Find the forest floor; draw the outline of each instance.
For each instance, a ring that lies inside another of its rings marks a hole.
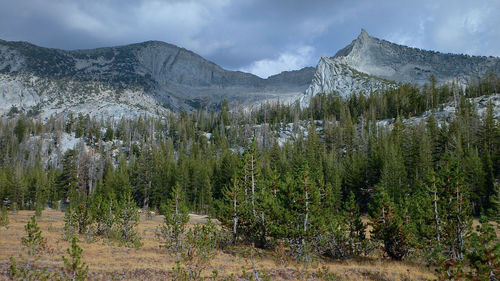
[[[176,265],[176,257],[159,248],[160,243],[155,237],[155,230],[162,222],[162,216],[155,216],[148,221],[142,214],[138,230],[144,245],[138,249],[119,246],[115,243],[103,239],[88,244],[83,237],[79,244],[83,250],[83,261],[89,265],[89,280],[172,280],[172,270]],[[342,261],[320,260],[313,263],[307,270],[315,280],[321,280],[316,273],[320,270],[328,269],[329,273],[334,273],[337,278],[324,280],[423,280],[436,279],[431,270],[424,265],[403,261],[395,261],[379,258],[367,258]],[[66,250],[71,243],[62,239],[64,213],[56,210],[44,210],[41,217],[37,219],[43,235],[47,240],[49,251],[37,263],[40,267],[56,270],[63,266],[61,256],[67,255]],[[225,251],[218,250],[215,257],[210,263],[210,267],[204,271],[203,276],[209,276],[215,268],[218,272],[218,280],[224,280],[233,273],[234,280],[247,280],[254,271],[247,246],[231,247]],[[12,256],[16,258],[22,252],[21,239],[25,234],[24,227],[34,212],[30,211],[20,211],[15,214],[9,213],[9,223],[8,228],[0,227],[0,280],[8,280],[7,270],[10,263],[8,259]],[[271,251],[256,250],[254,256],[255,268],[259,273],[262,280],[298,280],[304,271],[301,266],[291,263],[286,266],[276,264]],[[206,216],[191,215],[190,223],[202,223],[206,221]]]

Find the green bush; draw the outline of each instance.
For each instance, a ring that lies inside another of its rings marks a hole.
[[[116,232],[117,232],[119,240],[122,245],[139,248],[138,247],[142,246],[141,240],[136,230],[136,228],[139,222],[139,218],[138,209],[129,192],[120,203],[119,213],[117,216]]]
[[[181,251],[183,247],[182,242],[182,237],[185,231],[185,227],[189,220],[189,216],[186,205],[185,207],[182,191],[180,185],[176,185],[171,194],[171,198],[167,205],[162,206],[161,212],[164,216],[164,223],[157,228],[156,234],[158,238],[163,243],[160,247],[166,248],[175,252]]]
[[[210,221],[205,224],[197,224],[186,233],[183,250],[180,254],[180,258],[176,261],[176,265],[173,269],[174,280],[204,280],[201,273],[208,268],[210,261],[214,258],[217,245],[217,231],[213,222]],[[181,262],[185,267],[181,267]]]
[[[71,247],[67,249],[67,253],[71,259],[69,259],[64,256],[62,258],[64,264],[63,271],[63,280],[82,281],[87,279],[88,265],[84,262],[82,262],[82,254],[83,250],[77,243],[77,238],[73,236]]]
[[[8,227],[9,222],[8,211],[6,206],[2,206],[1,210],[0,211],[0,227],[4,226],[7,227]]]
[[[48,269],[39,270],[35,267],[35,263],[41,258],[43,253],[47,250],[47,244],[46,240],[42,235],[42,233],[36,221],[36,217],[32,216],[30,220],[25,227],[26,236],[21,238],[21,243],[24,249],[26,255],[19,254],[19,260],[14,259],[14,257],[10,257],[9,275],[15,280],[50,280],[53,276],[45,271]]]

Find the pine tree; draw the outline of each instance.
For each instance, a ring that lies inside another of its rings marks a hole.
[[[122,198],[119,207],[119,214],[117,218],[117,230],[119,237],[120,242],[124,245],[128,246],[139,247],[142,245],[140,237],[137,232],[136,228],[139,222],[139,217],[138,210],[137,206],[132,197],[131,193],[126,193]]]
[[[426,176],[434,168],[432,154],[432,140],[429,133],[425,127],[419,127],[415,129],[418,129],[417,135],[417,139],[419,155],[416,163],[412,163],[416,165],[416,170],[415,181],[418,182]]]
[[[291,224],[290,237],[292,242],[290,246],[296,251],[295,259],[301,260],[307,264],[311,262],[313,251],[312,244],[319,233],[324,230],[324,222],[321,217],[320,192],[316,183],[311,181],[309,165],[304,161],[297,173],[296,185],[291,194],[294,204],[290,206],[290,211],[292,219]]]
[[[184,195],[180,185],[176,184],[174,188],[172,189],[171,194],[166,206],[163,206],[161,211],[164,216],[164,223],[160,227],[158,233],[161,239],[165,241],[163,247],[168,248],[176,252],[180,251],[182,249],[181,238],[185,231],[185,227],[189,219],[188,210],[184,201]]]
[[[346,202],[344,206],[344,212],[346,215],[347,224],[349,241],[349,245],[350,251],[352,255],[357,256],[361,254],[362,245],[365,241],[365,232],[366,228],[361,219],[361,215],[356,200],[354,193],[351,191]]]
[[[496,280],[500,275],[500,247],[494,227],[489,223],[487,217],[482,217],[480,220],[481,225],[477,226],[476,232],[471,232],[468,241],[468,250],[465,256],[466,259],[470,265],[471,270],[466,275],[467,280]]]
[[[94,218],[95,228],[95,234],[99,236],[110,237],[112,231],[115,226],[116,221],[118,214],[118,204],[115,196],[113,192],[105,192],[98,192],[92,196],[90,200],[92,217]]]
[[[479,155],[477,149],[467,149],[465,152],[464,158],[461,162],[463,163],[464,177],[464,182],[468,187],[469,192],[470,196],[470,202],[472,206],[471,210],[474,215],[478,215],[487,211],[489,203],[489,198],[492,194],[487,194],[487,190],[485,187],[486,183],[484,171],[483,164]]]
[[[335,151],[327,156],[328,162],[327,160],[326,170],[324,171],[325,177],[325,183],[326,181],[324,196],[322,205],[324,206],[325,210],[328,210],[328,212],[334,212],[340,210],[342,197],[342,186],[341,167]]]
[[[75,230],[79,234],[85,234],[90,235],[90,228],[93,222],[94,217],[92,215],[90,204],[90,199],[78,192],[72,194],[70,201],[71,201],[68,212],[71,216],[70,222],[72,223]]]
[[[482,197],[481,204],[482,202],[482,207],[488,211],[490,208],[494,208],[492,198],[494,198],[496,190],[495,189],[495,184],[494,167],[493,161],[489,153],[483,153],[483,159],[482,163],[484,178],[484,186],[482,190],[481,189],[478,195]]]
[[[429,135],[429,140],[431,149],[432,157],[432,161],[434,165],[434,168],[436,168],[440,158],[445,151],[445,147],[446,143],[445,135],[442,133],[445,128],[439,128],[436,119],[434,115],[430,115],[427,121],[426,128]]]
[[[347,190],[353,191],[358,198],[360,198],[360,206],[362,210],[366,210],[369,200],[369,196],[361,196],[366,194],[366,189],[371,187],[367,186],[364,178],[365,172],[365,163],[361,155],[357,153],[353,152],[348,152],[343,162],[344,166],[342,170],[343,172],[343,190],[345,194]]]
[[[63,157],[62,166],[63,166],[61,174],[57,177],[56,184],[57,188],[58,198],[62,198],[66,199],[70,196],[71,192],[76,191],[79,187],[78,182],[77,159],[78,155],[76,150],[72,149],[66,151]]]
[[[423,185],[405,199],[403,204],[399,208],[404,210],[402,210],[404,217],[404,226],[405,230],[408,234],[409,240],[409,247],[414,251],[408,252],[414,257],[427,256],[430,260],[429,254],[433,253],[433,251],[440,251],[441,235],[441,231],[436,229],[441,229],[440,212],[435,207],[434,203],[437,203],[438,197],[434,200],[434,194],[433,184],[426,181]]]
[[[107,168],[105,171],[103,187],[102,193],[109,196],[116,196],[117,201],[121,201],[126,194],[132,192],[132,186],[131,188],[130,178],[126,161],[124,158],[120,158],[117,168],[115,170],[112,166]]]
[[[231,225],[233,237],[233,244],[235,244],[238,238],[238,233],[239,209],[242,202],[242,198],[243,194],[242,194],[240,185],[238,180],[235,176],[233,182],[230,189],[227,189],[225,195],[227,199],[225,200],[229,201],[229,214],[231,214],[231,219],[229,224]]]
[[[229,150],[223,150],[220,161],[217,164],[214,169],[213,176],[213,199],[221,199],[223,196],[223,188],[230,185],[230,181],[237,170],[238,166],[238,160],[236,156]]]
[[[112,127],[108,127],[106,130],[104,138],[105,141],[112,141],[114,137],[114,131]]]
[[[439,174],[441,185],[442,195],[440,196],[444,199],[443,214],[443,232],[447,235],[443,237],[444,243],[448,248],[450,253],[450,258],[454,260],[458,259],[462,260],[464,256],[465,238],[470,230],[472,221],[470,216],[471,210],[469,200],[469,191],[467,186],[464,182],[464,174],[456,158],[448,157],[443,160]]]
[[[490,201],[492,206],[488,212],[489,216],[491,219],[500,223],[500,185],[496,184],[495,186],[495,190],[494,194],[491,198]]]
[[[384,184],[391,199],[397,204],[401,202],[402,198],[408,194],[407,177],[405,166],[403,160],[402,154],[397,145],[389,144],[387,150],[381,177],[381,182]]]
[[[84,262],[82,262],[82,255],[81,257],[83,251],[81,247],[77,243],[77,238],[73,236],[72,240],[71,249],[68,247],[67,252],[71,260],[62,255],[62,259],[64,264],[63,271],[63,280],[79,281],[83,281],[87,279],[88,265]]]
[[[275,195],[277,191],[276,189],[272,190],[273,183],[268,181],[263,181],[257,195],[257,210],[259,218],[258,221],[260,230],[257,238],[256,245],[261,248],[268,247],[267,237],[272,234],[272,229],[275,229],[274,222],[277,210],[279,209],[277,199]]]
[[[153,187],[152,186],[154,166],[153,165],[153,153],[152,149],[149,145],[145,145],[142,149],[140,154],[137,160],[136,165],[134,172],[134,196],[142,202],[142,206],[143,210],[147,210],[151,202],[150,201],[151,196]]]
[[[432,202],[433,216],[435,228],[435,240],[437,247],[438,250],[442,249],[441,248],[441,237],[442,231],[441,222],[442,218],[445,214],[440,213],[440,208],[438,208],[439,196],[437,195],[441,193],[438,189],[438,188],[440,184],[438,181],[439,180],[434,172],[432,172],[431,177],[431,182],[429,187],[428,188],[428,192],[432,194]]]
[[[485,210],[491,207],[491,202],[486,198],[490,198],[494,193],[495,185],[494,187],[495,178],[497,178],[500,173],[500,129],[498,121],[494,118],[493,105],[490,100],[485,114],[482,119],[482,123],[479,129],[478,136],[479,138],[478,143],[480,146],[480,151],[482,158],[485,177],[485,184],[482,196],[487,199],[483,206]]]
[[[490,100],[488,104],[485,114],[482,119],[482,124],[480,128],[478,133],[480,138],[479,140],[479,144],[482,145],[483,151],[487,153],[491,156],[498,145],[499,140],[497,139],[498,135],[498,126],[494,116],[493,105]]]
[[[47,274],[47,269],[38,270],[35,263],[40,259],[47,248],[47,241],[42,235],[40,228],[37,223],[35,216],[32,216],[30,220],[25,226],[26,237],[21,237],[21,243],[26,251],[26,255],[19,254],[19,260],[14,259],[14,257],[10,257],[11,264],[9,268],[9,273],[13,279],[24,280],[50,280],[51,274]]]
[[[9,222],[8,211],[6,206],[2,206],[0,210],[0,227],[8,227]]]
[[[258,247],[264,247],[267,228],[266,227],[266,214],[263,205],[267,192],[264,187],[262,182],[257,152],[257,145],[255,140],[253,140],[249,147],[245,152],[242,159],[242,169],[240,183],[244,192],[244,199],[241,205],[239,219],[240,233],[244,238],[257,244]]]
[[[24,121],[24,117],[22,117],[18,119],[15,127],[14,128],[14,134],[16,135],[18,142],[18,143],[22,143],[22,142],[24,139],[27,128],[27,125],[25,119]]]
[[[244,169],[245,177],[246,181],[245,182],[246,189],[248,189],[251,205],[253,216],[255,220],[257,216],[256,206],[255,202],[256,200],[257,184],[259,174],[257,160],[256,148],[256,144],[255,140],[253,140],[247,153],[245,157],[244,156],[245,162]]]
[[[403,226],[403,222],[401,218],[397,213],[393,203],[391,202],[383,184],[376,185],[375,195],[374,193],[373,198],[374,202],[371,206],[371,213],[370,217],[373,228],[372,232],[374,239],[381,241],[383,244],[385,253],[390,257],[394,259],[400,260],[406,256],[408,252],[408,247],[409,241],[408,234]]]

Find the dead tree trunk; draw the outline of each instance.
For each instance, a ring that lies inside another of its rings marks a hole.
[[[436,226],[436,239],[438,247],[439,247],[441,246],[440,241],[441,236],[440,238],[441,229],[439,217],[437,202],[437,189],[435,183],[433,185],[433,195],[434,213],[434,218]]]

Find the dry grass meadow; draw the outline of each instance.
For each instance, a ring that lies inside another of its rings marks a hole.
[[[162,216],[156,216],[149,220],[142,216],[139,226],[139,232],[142,238],[143,246],[138,249],[122,247],[106,240],[100,240],[90,243],[85,242],[82,237],[79,244],[83,249],[83,260],[89,265],[89,280],[171,280],[172,269],[175,265],[176,257],[168,254],[164,249],[160,249],[154,234],[156,227],[162,223]],[[331,272],[335,274],[342,280],[427,280],[435,278],[430,269],[422,265],[376,258],[372,259],[337,261],[320,260],[308,269],[311,273],[326,268]],[[63,222],[64,212],[52,210],[45,210],[37,221],[42,231],[43,236],[47,238],[49,250],[38,263],[42,267],[57,270],[63,266],[61,256],[65,255],[70,243],[62,239]],[[9,222],[8,228],[0,227],[0,280],[8,280],[7,270],[9,265],[9,256],[17,257],[22,249],[20,239],[25,234],[24,227],[34,212],[30,211],[20,211],[16,214],[9,213]],[[233,274],[234,280],[248,280],[248,276],[243,273],[254,272],[246,247],[235,247],[224,251],[218,251],[215,257],[210,263],[210,268],[204,272],[204,276],[209,276],[213,269],[217,269],[219,273],[217,280],[223,280]],[[267,276],[270,280],[299,280],[299,267],[291,263],[286,266],[276,264],[270,251],[262,251],[258,250],[255,254],[255,265],[262,278]],[[204,217],[192,215],[190,223],[203,223]]]

